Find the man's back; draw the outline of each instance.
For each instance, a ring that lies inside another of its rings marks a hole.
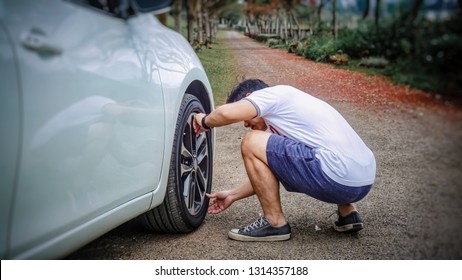
[[[253,92],[247,99],[253,103],[257,109],[259,116],[264,119],[268,127],[272,132],[304,144],[315,149],[317,157],[321,158],[322,170],[338,183],[350,186],[359,186],[372,184],[375,178],[375,159],[373,154],[356,132],[337,110],[327,103],[309,94],[290,86],[278,85]]]

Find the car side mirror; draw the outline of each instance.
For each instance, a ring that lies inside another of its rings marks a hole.
[[[133,8],[137,11],[142,13],[149,12],[154,12],[158,14],[168,11],[169,7],[173,4],[173,0],[132,0]]]

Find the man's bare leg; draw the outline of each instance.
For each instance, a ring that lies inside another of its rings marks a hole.
[[[338,204],[338,210],[340,215],[345,217],[346,216],[352,212],[355,211],[357,211],[355,205],[353,203],[349,203],[347,204]]]
[[[271,134],[267,132],[257,130],[253,130],[248,132],[241,144],[241,149],[247,173],[253,188],[260,202],[265,216],[272,226],[277,227],[285,225],[286,221],[282,211],[281,203],[280,199],[279,182],[271,170],[268,165],[266,154],[266,148],[268,140]]]

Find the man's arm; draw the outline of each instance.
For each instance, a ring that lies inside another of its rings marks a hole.
[[[223,105],[219,107],[206,116],[205,125],[211,128],[214,127],[218,127],[238,122],[252,119],[257,116],[257,110],[253,104],[249,101],[244,99],[237,102]],[[195,130],[196,134],[206,130],[206,129],[202,127],[202,120],[206,115],[202,113],[195,115],[196,121],[194,125]]]
[[[209,214],[217,214],[223,211],[229,207],[233,203],[238,200],[254,195],[255,193],[251,184],[249,180],[239,186],[231,190],[218,192],[211,194],[205,194],[211,199],[210,201],[208,211]]]

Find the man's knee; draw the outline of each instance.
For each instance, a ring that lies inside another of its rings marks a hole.
[[[252,130],[248,132],[247,133],[244,137],[241,142],[241,150],[243,154],[246,154],[252,151],[252,147],[255,147],[255,143],[256,139],[255,135],[255,131]]]
[[[266,150],[266,144],[270,134],[267,132],[256,130],[251,130],[246,134],[241,143],[241,151],[244,157],[245,156],[252,155],[256,153],[260,150]]]

